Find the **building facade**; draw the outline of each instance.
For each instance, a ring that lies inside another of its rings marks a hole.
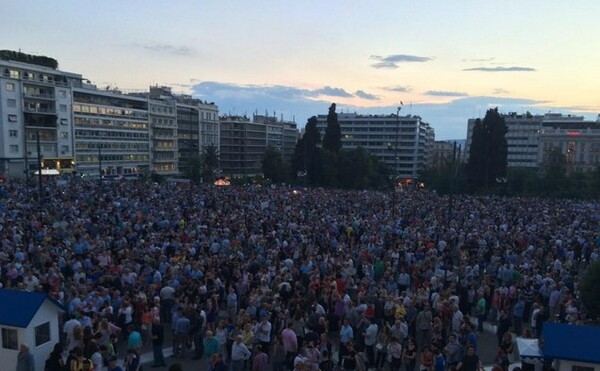
[[[24,177],[26,167],[29,174],[41,168],[44,161],[62,163],[64,168],[72,167],[74,152],[72,144],[73,125],[72,118],[72,87],[82,86],[82,75],[61,71],[45,66],[8,60],[0,60],[0,133],[3,139],[0,143],[0,172],[14,177]]]
[[[178,163],[178,127],[176,102],[171,93],[171,89],[167,87],[160,87],[156,86],[150,88],[148,99],[150,138],[150,171],[155,174],[168,176],[179,174]]]
[[[542,129],[548,125],[554,127],[558,126],[567,128],[570,125],[577,125],[584,122],[584,116],[564,115],[557,113],[547,113],[543,115],[533,115],[529,113],[519,114],[513,112],[500,115],[504,118],[507,128],[507,132],[505,136],[507,141],[507,162],[509,168],[538,168],[543,159],[544,150],[541,146]],[[470,146],[472,142],[472,138],[473,128],[478,119],[468,119],[468,126],[466,148],[466,154],[468,159]]]
[[[92,86],[73,89],[73,110],[75,158],[78,173],[88,176],[118,177],[123,176],[139,176],[150,171],[150,138],[148,104],[148,99],[125,95],[115,90],[99,90]]]
[[[538,152],[539,165],[541,165],[553,149],[558,149],[565,156],[566,162],[566,170],[567,174],[595,171],[600,165],[600,121],[576,121],[550,120],[543,123],[539,136],[539,154]]]
[[[434,136],[434,130],[418,116],[398,116],[394,114],[388,115],[359,115],[355,113],[338,113],[338,122],[340,126],[342,135],[342,148],[347,149],[354,149],[361,147],[368,151],[390,167],[398,178],[405,179],[416,178],[421,170],[427,166],[429,156],[433,148]],[[318,115],[317,120],[317,127],[321,136],[324,136],[327,123],[327,115]]]
[[[220,157],[221,169],[224,175],[235,177],[250,177],[257,176],[262,174],[262,162],[267,145],[266,136],[267,132],[265,124],[252,122],[247,116],[222,116],[220,119]]]

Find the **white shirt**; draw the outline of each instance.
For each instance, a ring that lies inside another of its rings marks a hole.
[[[261,322],[257,327],[258,330],[257,335],[258,340],[262,342],[270,342],[270,337],[272,325],[269,321],[265,321],[267,322]]]
[[[249,359],[251,355],[251,353],[243,342],[239,342],[239,344],[235,341],[232,345],[231,357],[232,361],[236,361]]]

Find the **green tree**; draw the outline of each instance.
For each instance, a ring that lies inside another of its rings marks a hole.
[[[200,155],[198,155],[188,159],[187,164],[184,169],[184,176],[191,181],[195,183],[199,183],[202,178],[202,170],[203,166],[202,163],[202,159]]]
[[[467,165],[467,169],[469,181],[474,191],[476,191],[484,187],[490,188],[495,186],[496,178],[502,177],[506,177],[507,171],[507,142],[505,137],[507,130],[504,118],[498,113],[498,107],[487,111],[483,120],[477,119],[473,129],[472,140],[469,152],[469,159]]]
[[[281,152],[273,147],[269,146],[266,150],[263,158],[262,165],[263,174],[266,179],[270,179],[274,183],[278,183],[283,182],[287,180],[286,169]]]
[[[202,161],[202,177],[206,180],[212,180],[215,176],[215,172],[219,170],[219,153],[217,147],[213,145],[209,145],[203,149],[201,157]]]
[[[307,173],[308,180],[310,184],[315,184],[317,177],[317,169],[318,145],[321,141],[321,137],[317,128],[317,118],[314,116],[308,119],[303,137],[298,141],[296,145],[292,162],[292,177],[296,177],[300,173]]]
[[[323,149],[336,153],[342,148],[341,135],[341,129],[338,120],[336,111],[336,104],[332,103],[329,109],[329,112],[327,116],[327,124],[325,132],[323,139]]]
[[[568,180],[566,176],[567,160],[560,147],[554,147],[545,153],[540,167],[542,178],[538,190],[542,195],[556,197],[564,196],[567,188],[568,188]]]
[[[600,319],[600,290],[597,289],[600,285],[600,261],[596,261],[588,266],[581,279],[579,284],[579,288],[582,302],[584,305],[591,319]]]

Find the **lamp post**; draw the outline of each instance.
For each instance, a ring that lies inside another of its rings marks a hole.
[[[40,138],[40,134],[38,130],[36,133],[37,150],[38,170],[38,193],[39,191],[38,200],[41,204],[42,201],[43,191],[43,187],[42,180],[43,182],[42,171],[42,158],[41,151]]]
[[[503,195],[505,195],[507,194],[507,190],[506,190],[509,179],[506,177],[496,177],[495,179],[498,184],[500,185]]]
[[[306,188],[306,184],[305,179],[306,181],[307,171],[305,170],[298,170],[296,176],[302,179],[302,182],[305,188]]]
[[[98,161],[99,179],[99,185],[101,189],[102,187],[103,182],[102,177],[102,160],[101,145],[102,144],[98,143]]]
[[[395,215],[396,206],[396,180],[398,176],[398,146],[399,134],[400,116],[400,112],[404,103],[400,102],[401,105],[397,107],[396,122],[395,139],[394,162],[394,167],[393,171],[391,175],[394,178],[392,192],[393,192],[392,197],[392,217],[395,224],[395,220],[396,214]]]

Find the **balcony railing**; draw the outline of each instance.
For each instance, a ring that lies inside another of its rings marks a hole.
[[[52,114],[56,114],[56,109],[54,108],[49,108],[31,107],[24,107],[24,111],[30,113]]]
[[[53,100],[55,99],[55,95],[51,93],[33,93],[25,91],[24,90],[23,95],[24,97],[40,99]]]

